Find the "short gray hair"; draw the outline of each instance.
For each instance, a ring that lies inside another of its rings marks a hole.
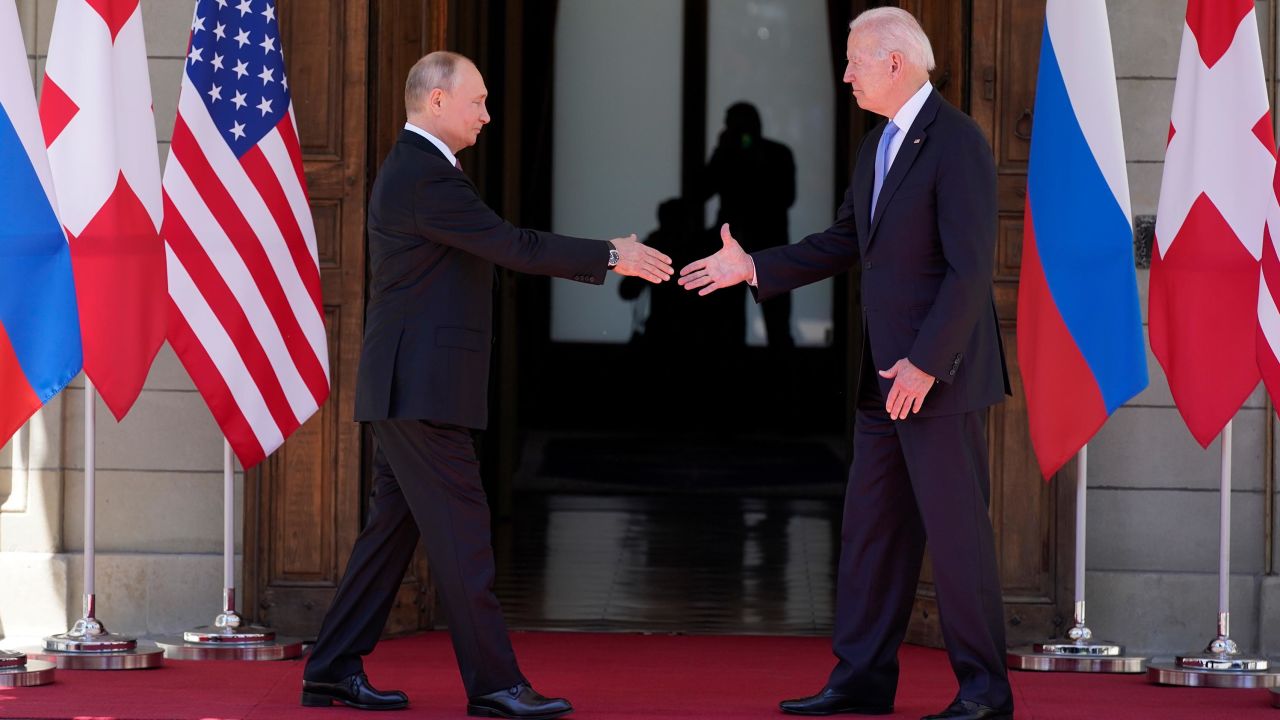
[[[419,59],[409,71],[405,85],[405,103],[407,112],[412,112],[420,107],[432,90],[438,88],[451,92],[457,84],[457,68],[461,62],[471,63],[469,59],[457,53],[446,51],[435,51]]]
[[[929,39],[913,15],[907,11],[896,7],[880,7],[865,11],[856,17],[850,24],[850,33],[867,32],[876,38],[880,58],[892,52],[900,52],[908,62],[929,71],[935,69],[935,59]]]

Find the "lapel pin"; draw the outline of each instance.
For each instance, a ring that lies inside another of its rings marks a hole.
[[[921,142],[921,138],[917,138],[913,140],[913,144],[918,144]]]

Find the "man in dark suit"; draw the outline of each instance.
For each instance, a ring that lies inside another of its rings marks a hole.
[[[362,670],[362,657],[374,649],[421,534],[444,609],[472,716],[553,719],[573,710],[564,698],[547,699],[533,690],[517,665],[493,586],[495,572],[489,519],[472,433],[486,426],[492,317],[491,298],[495,265],[601,285],[608,270],[661,283],[671,275],[670,259],[628,237],[605,242],[516,228],[488,209],[454,157],[457,152],[474,144],[489,117],[485,105],[487,91],[477,67],[460,55],[438,51],[421,59],[409,73],[405,91],[408,122],[373,183],[368,215],[370,290],[356,393],[356,420],[370,423],[377,442],[374,483],[367,524],[357,540],[304,672],[302,705],[326,706],[335,701],[366,710],[407,707],[404,693],[373,689]]]
[[[927,81],[934,60],[927,37],[909,13],[893,7],[864,12],[851,25],[845,76],[860,107],[890,119],[870,132],[859,149],[854,175],[834,225],[796,244],[747,255],[724,226],[722,251],[682,269],[680,284],[704,294],[742,281],[751,282],[759,299],[862,266],[862,369],[855,421],[854,452],[844,512],[833,648],[838,661],[824,688],[814,696],[781,702],[782,711],[803,715],[892,713],[898,677],[897,652],[906,632],[927,536],[943,634],[959,689],[953,704],[927,720],[987,720],[1012,717],[1012,699],[1006,671],[1001,587],[988,509],[989,479],[984,417],[988,407],[1003,400],[1009,389],[992,290],[996,220],[996,178],[991,150],[975,122],[943,100]]]

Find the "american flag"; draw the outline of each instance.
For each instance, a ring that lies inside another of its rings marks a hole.
[[[164,218],[161,232],[166,244],[170,306],[169,339],[244,468],[251,467],[269,455],[325,401],[329,392],[329,373],[316,244],[274,4],[267,0],[197,0],[170,151],[163,178]]]

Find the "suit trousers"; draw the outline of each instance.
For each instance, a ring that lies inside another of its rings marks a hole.
[[[827,686],[854,696],[867,705],[893,705],[898,679],[897,654],[906,632],[916,592],[927,538],[944,642],[960,688],[956,697],[1000,709],[1013,709],[1007,674],[1003,606],[991,523],[988,516],[989,478],[984,410],[940,416],[913,416],[901,421],[890,420],[869,359],[864,361],[863,381],[855,417],[854,450],[843,514],[833,645],[838,660]]]
[[[371,422],[378,445],[374,463],[374,483],[368,521],[356,542],[344,574],[305,668],[304,678],[315,681],[336,681],[362,671],[362,657],[372,651],[385,625],[410,560],[421,535],[449,629],[462,680],[469,698],[526,682],[516,662],[501,609],[493,590],[495,568],[490,531],[490,516],[472,436],[468,429],[416,420],[394,419]]]

